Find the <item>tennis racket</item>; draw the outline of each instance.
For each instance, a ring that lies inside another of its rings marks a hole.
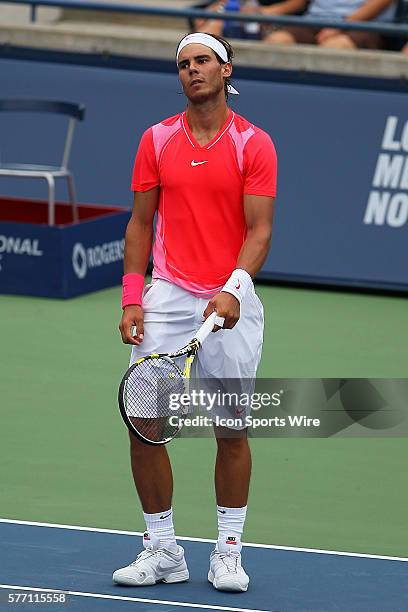
[[[200,347],[212,330],[217,315],[214,311],[205,321],[190,342],[176,352],[159,354],[157,353],[142,357],[129,367],[120,384],[118,398],[121,415],[130,432],[143,442],[152,445],[162,445],[167,443],[175,437],[183,425],[183,420],[190,410],[187,400],[191,370],[194,359]],[[175,359],[185,358],[183,368],[176,364]],[[182,395],[184,399],[183,404],[178,400]]]

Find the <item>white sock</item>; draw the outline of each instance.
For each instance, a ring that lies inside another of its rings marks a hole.
[[[219,534],[219,538],[225,538],[229,536],[234,536],[240,540],[243,532],[247,509],[247,505],[241,508],[230,508],[217,505],[218,530]]]
[[[154,534],[159,538],[161,547],[174,552],[178,549],[176,541],[173,523],[173,513],[172,508],[165,511],[151,514],[143,513],[146,524],[147,531]]]

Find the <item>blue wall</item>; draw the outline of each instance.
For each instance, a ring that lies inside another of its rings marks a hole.
[[[273,246],[264,272],[268,277],[375,287],[408,288],[408,185],[404,184],[403,165],[408,158],[408,143],[405,151],[404,127],[408,119],[408,97],[406,93],[330,86],[317,86],[256,80],[236,79],[235,83],[242,95],[231,100],[234,109],[270,133],[275,143],[279,158],[279,195],[277,200]],[[133,160],[140,136],[146,127],[183,109],[185,104],[176,74],[16,60],[0,59],[0,97],[25,96],[55,98],[85,103],[87,109],[85,121],[78,126],[72,154],[72,166],[76,179],[78,198],[82,201],[130,206],[132,198],[129,188]],[[0,144],[3,158],[21,160],[17,142],[22,143],[28,161],[54,159],[53,149],[63,134],[59,119],[48,130],[38,121],[36,134],[31,122],[18,115],[12,121],[3,114],[0,118]],[[29,182],[14,183],[2,178],[0,185],[0,193],[44,198],[45,187]],[[378,171],[382,184],[374,189],[373,180],[379,155],[388,155],[383,171]],[[389,117],[395,117],[394,130],[388,134],[392,150],[384,148],[384,134]],[[378,192],[367,211],[371,191]],[[397,154],[404,159],[393,160]]]

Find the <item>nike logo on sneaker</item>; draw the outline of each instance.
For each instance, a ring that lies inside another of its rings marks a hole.
[[[207,163],[208,163],[208,160],[196,162],[197,161],[192,160],[191,162],[191,166],[193,167]]]
[[[162,520],[170,516],[171,515],[171,511],[169,514],[162,516],[160,516],[160,520]]]

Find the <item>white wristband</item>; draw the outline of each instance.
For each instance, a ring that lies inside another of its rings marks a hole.
[[[253,285],[252,279],[248,272],[242,269],[235,269],[221,291],[227,292],[231,294],[241,303],[249,287]]]

